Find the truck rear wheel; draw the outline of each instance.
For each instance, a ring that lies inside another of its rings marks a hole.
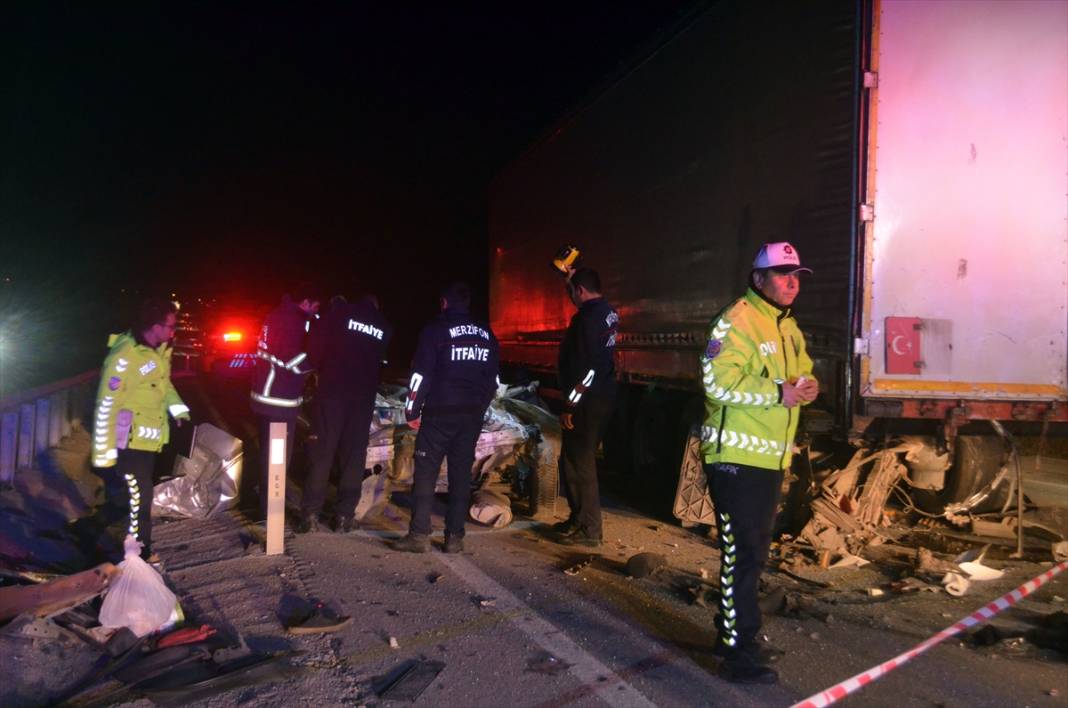
[[[953,464],[946,472],[945,485],[939,491],[913,490],[912,499],[920,509],[934,513],[940,512],[949,504],[962,502],[981,490],[994,479],[1005,462],[1006,450],[1004,443],[999,437],[991,435],[959,435],[956,441]],[[1006,500],[1011,483],[1005,479],[989,497],[973,508],[974,513],[1000,509]]]

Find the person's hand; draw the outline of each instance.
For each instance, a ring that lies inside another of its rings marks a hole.
[[[819,393],[819,385],[817,380],[803,377],[796,384],[801,400],[805,402],[810,402],[815,400]]]
[[[793,384],[786,382],[782,383],[782,403],[785,407],[790,408],[797,406],[801,400],[801,390]]]
[[[421,426],[421,418],[417,418],[415,419],[411,419],[407,421],[407,425],[413,430],[418,431]]]
[[[567,430],[574,430],[573,413],[569,411],[561,414],[560,418],[561,427]]]

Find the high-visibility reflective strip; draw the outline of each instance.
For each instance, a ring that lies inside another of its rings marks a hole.
[[[594,379],[595,373],[593,369],[590,369],[587,373],[582,382],[583,386],[587,387],[591,386]]]
[[[284,368],[291,370],[295,370],[295,366],[296,367],[307,358],[307,353],[300,353],[284,365]]]
[[[174,404],[169,407],[169,411],[172,416],[176,418],[182,415],[189,413],[189,408],[183,404]]]
[[[738,636],[735,627],[737,618],[733,598],[733,583],[736,558],[733,533],[731,535],[730,516],[726,513],[718,514],[720,523],[721,565],[720,583],[721,589],[721,610],[723,631],[720,638],[726,646],[733,647],[737,644]]]
[[[406,412],[410,412],[413,410],[416,394],[424,378],[419,372],[413,372],[409,384],[410,394],[405,406]]]
[[[256,356],[278,366],[284,366],[284,362],[274,356],[264,349],[259,349],[256,354]]]
[[[721,319],[715,326],[712,333],[714,338],[721,341],[726,335],[731,327],[731,323],[725,319]]]
[[[250,397],[255,401],[269,405],[281,407],[297,407],[302,404],[303,398],[299,397],[295,399],[289,399],[277,398],[259,394],[255,392],[251,392]]]
[[[728,391],[721,386],[713,387],[714,380],[711,376],[705,379],[705,384],[708,389],[709,395],[723,402],[740,403],[745,405],[764,406],[770,405],[776,401],[777,397],[769,394],[753,393],[748,392]]]
[[[126,473],[125,478],[127,483],[130,496],[130,516],[128,533],[134,536],[139,540],[139,526],[138,513],[140,509],[140,491],[135,476]]]
[[[710,361],[704,360],[702,364],[703,377],[702,378],[705,389],[711,390],[714,386],[715,379],[713,369]]]
[[[717,428],[709,426],[701,426],[701,441],[709,443],[718,443],[727,446],[777,457],[781,451],[778,441],[769,440],[756,436],[729,430],[723,430],[721,434]]]
[[[272,367],[268,373],[262,394],[264,396],[269,396],[272,388],[275,377],[275,369]]]

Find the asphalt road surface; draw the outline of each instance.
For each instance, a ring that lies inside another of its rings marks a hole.
[[[385,542],[404,533],[406,512],[402,494],[356,534],[287,535],[286,555],[267,558],[238,514],[208,521],[184,521],[157,526],[156,543],[189,618],[244,637],[254,650],[290,652],[285,664],[293,668],[264,683],[190,697],[189,705],[387,705],[394,702],[378,695],[405,662],[441,662],[440,670],[413,703],[422,706],[785,706],[896,655],[1049,567],[1039,563],[1002,560],[989,563],[1006,571],[1004,579],[978,584],[962,599],[932,592],[871,598],[866,590],[890,582],[892,569],[876,568],[818,571],[806,575],[828,587],[769,572],[766,590],[785,598],[765,618],[766,641],[786,653],[774,664],[782,680],[774,686],[736,686],[717,679],[712,655],[714,588],[701,577],[716,578],[719,558],[707,537],[633,511],[624,500],[607,500],[605,547],[593,558],[558,545],[534,523],[520,518],[508,528],[494,531],[470,525],[464,555],[416,555],[393,552]],[[1068,667],[1064,656],[1017,638],[979,647],[952,639],[844,701],[843,706],[1064,706],[1068,692]],[[282,628],[289,602],[322,601],[354,621],[337,633],[294,637]],[[1067,609],[1068,577],[1061,576],[998,620],[1005,631],[1033,626],[1039,617]],[[183,393],[194,409],[215,408],[201,419],[215,419],[242,438],[252,430],[242,417],[240,394],[226,395],[187,380]],[[623,564],[632,554],[645,551],[664,554],[668,567],[650,578],[629,579]],[[433,519],[440,540],[440,508]]]

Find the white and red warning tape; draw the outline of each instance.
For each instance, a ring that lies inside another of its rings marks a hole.
[[[1046,572],[1036,577],[988,604],[909,650],[877,666],[858,674],[795,704],[791,708],[824,708],[851,694],[941,642],[965,629],[982,623],[1026,597],[1060,573],[1068,569],[1068,561],[1059,563]]]

